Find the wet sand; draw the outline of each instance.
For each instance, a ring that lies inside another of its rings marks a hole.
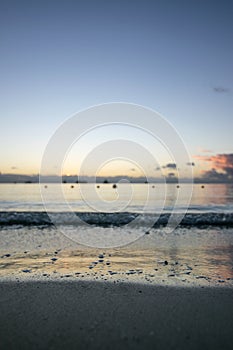
[[[1,349],[136,349],[232,349],[233,339],[233,288],[215,287],[173,287],[151,286],[143,284],[85,281],[76,281],[68,282],[64,280],[60,282],[52,281],[44,282],[40,281],[0,282],[0,300],[1,304],[0,321]]]
[[[233,229],[191,229],[177,229],[172,235],[158,234],[156,230],[152,230],[142,238],[130,245],[118,248],[91,248],[79,245],[60,234],[57,229],[45,228],[23,228],[4,229],[0,230],[0,280],[41,280],[45,281],[50,280],[60,281],[64,279],[79,281],[85,280],[94,281],[100,281],[133,282],[160,285],[199,286],[214,286],[233,287]]]

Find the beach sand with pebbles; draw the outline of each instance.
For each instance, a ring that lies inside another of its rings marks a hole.
[[[0,267],[0,336],[2,349],[128,349],[231,349],[233,342],[233,284],[232,229],[216,228],[203,229],[199,228],[179,228],[169,236],[152,229],[139,240],[129,245],[119,248],[88,248],[71,241],[61,234],[53,227],[12,227],[1,228]]]

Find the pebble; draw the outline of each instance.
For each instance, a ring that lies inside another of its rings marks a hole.
[[[212,278],[205,276],[196,276],[196,280],[197,279],[201,278],[206,280],[210,280]]]
[[[55,262],[56,261],[59,259],[55,258],[51,258],[51,260]]]
[[[30,273],[32,271],[29,269],[25,269],[21,271],[25,273]]]
[[[100,264],[101,263],[105,261],[103,259],[99,259]]]
[[[10,254],[6,254],[2,256],[2,258],[9,257],[12,255]]]
[[[164,265],[168,265],[168,261],[166,259],[164,262]]]
[[[126,272],[127,275],[134,274],[136,274],[136,271],[130,271]]]
[[[101,259],[105,258],[104,257],[104,255],[103,254],[99,254],[98,258],[99,257]]]

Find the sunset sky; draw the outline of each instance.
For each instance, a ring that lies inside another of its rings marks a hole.
[[[152,1],[145,0],[137,1],[73,1],[69,0],[59,1],[17,1],[1,0],[0,5],[0,116],[1,120],[0,137],[0,173],[35,174],[39,172],[43,152],[50,138],[58,127],[69,117],[81,110],[97,104],[122,101],[146,106],[160,113],[178,130],[192,157],[195,175],[221,178],[233,176],[233,146],[232,141],[233,119],[233,2],[229,0],[217,1],[178,1]],[[89,135],[83,142],[83,152],[67,159],[67,165],[64,169],[65,173],[77,173],[80,161],[85,155],[85,150],[93,144],[93,135]],[[133,173],[140,175],[132,164],[120,163],[115,162],[108,171],[106,166],[101,173],[119,173],[119,169],[132,176]],[[105,140],[106,130],[95,137]],[[164,156],[164,170],[171,161]],[[146,144],[148,140],[142,136],[142,141]],[[160,152],[155,146],[154,152]]]

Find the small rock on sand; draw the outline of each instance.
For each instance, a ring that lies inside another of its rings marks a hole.
[[[58,260],[57,258],[52,258],[50,259],[54,262]]]
[[[12,255],[10,254],[6,254],[2,256],[2,258],[9,257]]]

